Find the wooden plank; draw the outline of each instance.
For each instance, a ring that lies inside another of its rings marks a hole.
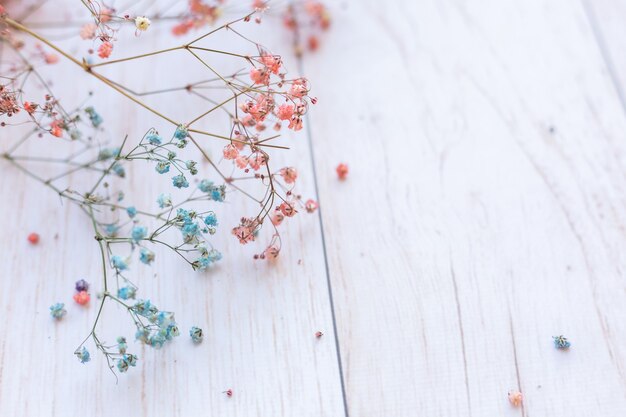
[[[48,415],[71,416],[95,415],[172,416],[212,415],[229,416],[338,416],[343,408],[318,217],[302,214],[285,225],[283,257],[274,265],[252,261],[252,254],[263,247],[241,247],[228,232],[243,214],[259,208],[234,194],[225,205],[215,208],[222,228],[212,243],[226,255],[219,267],[203,275],[192,271],[170,253],[158,250],[154,268],[131,267],[132,275],[139,285],[141,297],[150,297],[158,307],[175,311],[183,335],[160,351],[144,348],[137,342],[129,343],[129,350],[141,356],[138,367],[119,377],[119,384],[106,368],[103,358],[89,345],[94,360],[82,366],[73,355],[74,349],[87,334],[97,312],[95,297],[86,312],[71,301],[74,282],[83,277],[95,285],[92,295],[101,290],[99,254],[88,219],[76,207],[61,204],[58,197],[3,162],[4,181],[0,182],[0,225],[5,239],[1,258],[5,277],[0,282],[0,301],[2,308],[0,352],[0,416],[35,416]],[[65,88],[64,103],[68,108],[82,101],[90,90],[97,92],[92,102],[104,117],[114,144],[126,134],[135,142],[152,126],[169,135],[173,129],[63,60],[47,72],[57,89]],[[179,85],[196,79],[203,74],[203,67],[178,57],[110,68],[106,75],[139,91]],[[293,148],[288,152],[275,152],[276,168],[288,163],[297,165],[300,171],[299,191],[305,196],[315,196],[309,150],[305,138],[289,134],[280,142]],[[172,189],[153,173],[151,168],[130,167],[126,201],[141,206],[153,204],[158,193]],[[132,48],[116,51],[117,58],[184,42],[170,37],[168,29],[155,26],[148,33],[126,39]],[[123,334],[132,339],[133,327],[124,312],[108,304],[99,334],[108,342]],[[185,120],[205,109],[187,95],[151,98],[156,106]],[[49,316],[48,305],[63,300],[70,311],[65,319],[55,324]],[[25,149],[25,153],[55,148],[55,138],[47,137],[32,141]],[[206,329],[204,343],[195,347],[186,333],[192,324]],[[274,50],[288,51],[290,45],[272,34],[263,39]],[[33,247],[25,239],[30,230],[41,233],[41,244]],[[91,184],[80,175],[71,176],[71,184],[79,190]],[[39,18],[51,19],[51,9],[60,7],[56,0],[40,11]],[[203,142],[216,156],[223,145],[203,138]],[[13,138],[5,128],[1,132],[3,150]],[[313,334],[320,329],[327,334],[318,341]],[[75,1],[67,0],[65,6],[76,8]],[[204,163],[200,172],[209,173],[209,167]],[[223,125],[201,125],[214,130]],[[232,388],[232,399],[222,392]],[[51,172],[39,167],[42,176]],[[286,56],[288,66],[296,64]]]
[[[310,118],[330,272],[350,416],[441,416],[543,415],[560,416],[621,415],[626,411],[626,332],[624,295],[626,178],[624,167],[626,120],[582,5],[562,0],[514,2],[401,1],[389,2],[348,0],[332,6],[333,28],[318,54],[304,58],[305,73],[318,82],[319,109]],[[520,389],[525,396],[523,409],[513,409],[506,399],[509,389]],[[570,351],[555,350],[551,337],[562,333],[573,341]],[[348,180],[339,182],[333,168],[341,161],[351,166]]]

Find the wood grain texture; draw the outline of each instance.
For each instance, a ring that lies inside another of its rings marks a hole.
[[[316,86],[321,110],[310,115],[311,130],[349,413],[353,416],[494,416],[498,415],[553,416],[623,415],[626,411],[626,325],[624,321],[625,266],[626,118],[582,3],[558,0],[515,2],[406,1],[388,2],[349,0],[333,6],[333,31],[319,54],[303,60],[307,76],[323,81]],[[508,405],[506,392],[518,388],[525,394],[524,408],[516,409]],[[561,333],[570,338],[573,347],[567,353],[553,349],[551,337]],[[349,180],[338,182],[333,168],[341,161],[350,164]]]
[[[340,416],[343,409],[318,216],[301,216],[286,224],[283,258],[273,266],[252,260],[252,254],[263,247],[243,247],[228,233],[242,214],[259,209],[234,193],[223,206],[215,207],[222,229],[211,242],[226,255],[220,265],[209,273],[195,273],[170,252],[159,251],[153,268],[142,267],[136,262],[131,265],[132,275],[140,287],[140,297],[148,297],[161,308],[175,311],[182,335],[159,351],[144,348],[137,342],[129,343],[129,350],[140,355],[138,367],[120,376],[118,384],[91,343],[93,361],[82,366],[73,355],[74,349],[88,333],[96,313],[96,297],[86,312],[71,300],[74,282],[81,277],[93,283],[92,295],[101,290],[101,265],[90,222],[77,207],[62,204],[58,197],[12,167],[3,163],[4,180],[0,183],[0,227],[5,237],[2,253],[3,278],[0,282],[0,303],[3,312],[0,324],[0,416],[190,416],[209,415],[232,416]],[[173,128],[86,75],[81,70],[64,61],[45,73],[58,89],[64,89],[63,102],[69,108],[82,101],[90,89],[96,93],[93,102],[105,119],[114,144],[126,134],[135,142],[152,126],[169,135]],[[183,85],[207,76],[202,66],[180,55],[105,69],[108,76],[139,91]],[[289,152],[275,151],[275,168],[296,163],[300,171],[300,193],[314,197],[313,177],[306,137],[288,134],[280,142],[292,148]],[[140,206],[153,204],[158,193],[171,189],[167,179],[156,177],[152,168],[139,168],[133,164],[129,170],[126,202]],[[168,24],[135,38],[132,34],[125,40],[130,47],[115,52],[119,57],[184,43],[169,36]],[[184,121],[204,111],[207,105],[185,94],[146,98],[162,110]],[[99,330],[104,340],[112,341],[121,334],[132,340],[133,326],[124,312],[108,303]],[[80,9],[75,0],[53,1],[32,19],[52,19],[54,8]],[[276,34],[265,32],[263,42],[273,50],[290,51],[291,45]],[[57,301],[65,301],[69,312],[65,319],[55,323],[48,314],[48,306]],[[56,142],[48,137],[32,141],[22,152],[52,151]],[[205,342],[195,347],[186,333],[193,324],[205,329]],[[93,184],[79,174],[71,176],[71,185],[79,190]],[[31,247],[25,239],[31,230],[41,233],[41,244]],[[202,143],[216,156],[223,145],[201,137]],[[229,127],[212,119],[199,126],[218,131]],[[15,138],[1,130],[3,150]],[[228,36],[220,46],[225,49],[240,47]],[[35,168],[42,176],[53,172],[44,166]],[[295,60],[286,55],[286,64],[295,68]],[[317,330],[327,333],[321,340],[314,337]],[[222,393],[229,388],[235,393],[231,399]],[[54,39],[63,38],[59,31],[49,34]],[[210,173],[209,167],[203,163],[201,172]]]

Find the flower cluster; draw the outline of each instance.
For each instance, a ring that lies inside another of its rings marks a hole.
[[[263,225],[269,223],[273,230],[269,244],[255,259],[276,259],[281,247],[278,227],[286,217],[292,217],[304,207],[309,213],[318,206],[312,199],[304,202],[294,189],[299,177],[297,168],[290,166],[272,170],[270,149],[288,147],[272,144],[277,135],[263,137],[269,126],[278,131],[284,126],[295,131],[302,130],[304,116],[316,99],[309,96],[310,84],[305,78],[289,79],[282,59],[239,33],[234,27],[234,23],[250,21],[249,16],[226,24],[180,47],[154,52],[161,53],[179,50],[200,61],[214,77],[210,88],[219,88],[233,97],[229,100],[205,98],[212,107],[191,120],[179,122],[153,109],[131,90],[100,73],[98,67],[123,60],[111,60],[94,63],[91,58],[76,59],[56,45],[2,12],[0,18],[0,41],[16,54],[16,61],[0,86],[0,117],[18,119],[15,124],[33,124],[32,133],[22,138],[3,155],[6,162],[29,174],[32,178],[84,212],[94,230],[88,234],[102,254],[102,282],[98,292],[99,307],[93,328],[75,352],[81,363],[89,362],[91,356],[85,344],[89,339],[105,355],[111,367],[123,372],[136,365],[137,357],[127,353],[127,341],[121,337],[113,347],[99,339],[97,332],[104,304],[112,301],[126,310],[137,329],[137,339],[157,349],[179,334],[172,312],[158,310],[149,300],[126,304],[137,297],[138,287],[131,279],[137,265],[153,265],[160,249],[174,253],[196,270],[209,270],[223,255],[208,242],[222,221],[212,209],[212,205],[223,203],[233,190],[259,204],[260,210],[245,216],[232,232],[242,244],[258,239]],[[131,98],[139,105],[172,124],[172,134],[167,138],[152,128],[140,139],[127,136],[115,144],[100,138],[110,127],[96,108],[82,105],[68,112],[33,63],[54,64],[62,57],[68,58],[98,80]],[[128,22],[138,34],[148,29],[156,16],[120,15],[113,9],[96,0],[82,1],[95,21],[81,27],[80,37],[92,41],[99,57],[105,59],[112,55],[117,32]],[[119,184],[130,172],[128,165],[137,161],[149,162],[155,168],[154,180],[167,177],[160,194],[146,208],[125,203],[128,193]],[[198,42],[216,31],[227,31],[254,45],[255,55],[214,50],[202,47]],[[191,0],[182,32],[212,23],[218,18],[221,2],[211,5],[204,1]],[[36,136],[55,139],[55,151],[62,152],[64,143],[70,145],[62,157],[20,153],[21,145]],[[249,69],[229,75],[219,74],[202,54],[206,53],[241,60]],[[228,120],[222,126],[227,133],[205,131],[199,125],[203,118],[217,109],[223,110]],[[226,142],[221,160],[214,160],[196,138],[198,134]],[[46,178],[25,164],[33,161],[61,167],[62,173]],[[196,151],[218,175],[218,181],[202,178],[199,157],[184,157],[191,149]],[[82,280],[76,283],[75,301],[83,306],[90,302],[89,285]],[[36,47],[33,54],[24,53],[25,43],[15,36],[17,32],[32,36],[45,45]],[[70,175],[93,179],[92,187],[74,189],[67,180]],[[63,303],[50,306],[50,316],[60,320],[66,313]],[[197,93],[203,81],[171,89]],[[194,327],[189,334],[196,343],[202,339],[202,330]],[[44,94],[25,91],[35,79],[35,88],[46,90]],[[146,54],[122,59],[128,61],[142,59]],[[261,190],[243,190],[253,183]],[[255,2],[258,10],[265,10],[263,2]],[[46,46],[57,52],[47,52]]]
[[[315,0],[305,0],[301,2],[296,2],[289,5],[283,15],[283,23],[285,27],[293,33],[294,39],[295,51],[297,55],[301,55],[305,49],[312,51],[318,50],[319,44],[319,40],[321,33],[329,29],[331,22],[330,15],[327,8],[321,1]],[[306,41],[306,46],[301,43],[301,39]]]

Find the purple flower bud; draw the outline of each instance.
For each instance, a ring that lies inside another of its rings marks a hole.
[[[75,287],[76,291],[80,292],[81,291],[88,291],[89,285],[90,284],[83,279],[81,279],[76,282]]]

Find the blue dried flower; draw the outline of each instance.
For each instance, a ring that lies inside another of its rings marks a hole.
[[[64,303],[57,303],[50,306],[50,314],[54,319],[59,320],[63,318],[67,313],[67,312],[64,308]]]
[[[124,354],[126,353],[127,347],[126,339],[125,338],[120,336],[120,337],[117,338],[118,347],[119,353]]]
[[[104,231],[107,236],[111,237],[115,237],[119,229],[119,227],[115,224],[106,224],[108,225],[104,225]]]
[[[553,337],[555,348],[560,349],[565,349],[569,348],[571,344],[570,343],[563,335],[559,335],[561,336],[553,336]]]
[[[201,191],[205,193],[209,193],[214,187],[214,183],[211,181],[207,179],[204,179],[199,182],[198,187]]]
[[[171,195],[166,193],[163,193],[158,196],[157,201],[158,204],[160,208],[171,207],[172,205],[172,200]]]
[[[87,107],[86,109],[85,107],[85,111],[89,116],[89,118],[92,124],[95,128],[99,127],[102,124],[103,120],[101,116],[97,113],[93,107]]]
[[[155,253],[145,248],[140,249],[140,261],[145,264],[148,265],[155,259]]]
[[[155,167],[155,169],[159,174],[163,174],[169,172],[170,168],[170,163],[166,161],[159,161]]]
[[[145,238],[147,234],[147,228],[143,226],[136,226],[132,228],[131,236],[132,240],[136,243]]]
[[[211,212],[205,217],[204,221],[207,226],[209,226],[216,227],[218,224],[217,218],[215,214],[216,213]]]
[[[130,299],[134,299],[136,294],[136,288],[131,286],[126,286],[118,289],[118,293],[117,293],[119,298],[125,300]]]
[[[203,333],[202,329],[195,326],[193,326],[189,331],[190,336],[193,342],[195,343],[199,343],[202,341],[203,337]]]
[[[197,162],[190,160],[189,160],[185,162],[186,167],[190,172],[192,175],[196,175],[198,172],[196,165],[197,167]]]
[[[161,144],[162,142],[162,138],[156,133],[150,133],[146,138],[151,145],[157,146]]]
[[[136,216],[137,212],[137,209],[133,206],[131,206],[126,209],[126,211],[127,213],[130,218],[134,218]]]
[[[80,351],[76,351],[75,354],[82,364],[90,361],[90,354],[87,349],[83,346],[81,350]]]
[[[117,367],[120,372],[125,373],[129,368],[129,366],[136,366],[137,357],[135,355],[129,354],[125,354],[122,358],[117,361]]]
[[[104,148],[99,152],[98,156],[98,160],[106,160],[118,156],[120,152],[120,148]]]
[[[125,270],[129,267],[128,266],[127,262],[117,255],[111,256],[111,260],[113,267],[121,271]]]
[[[117,175],[122,178],[124,178],[126,174],[125,171],[124,167],[120,164],[119,163],[115,163],[112,167],[112,171]]]
[[[184,242],[188,243],[192,241],[198,236],[199,236],[200,232],[198,225],[195,223],[188,223],[183,226],[181,230],[183,237]]]
[[[189,184],[184,175],[180,174],[173,177],[172,180],[173,185],[178,188],[186,188],[190,185]]]
[[[185,139],[188,135],[188,128],[183,125],[179,125],[176,129],[174,136],[177,139]]]
[[[212,200],[219,202],[223,202],[225,198],[225,189],[222,187],[218,188],[216,188],[212,190],[211,195]]]

